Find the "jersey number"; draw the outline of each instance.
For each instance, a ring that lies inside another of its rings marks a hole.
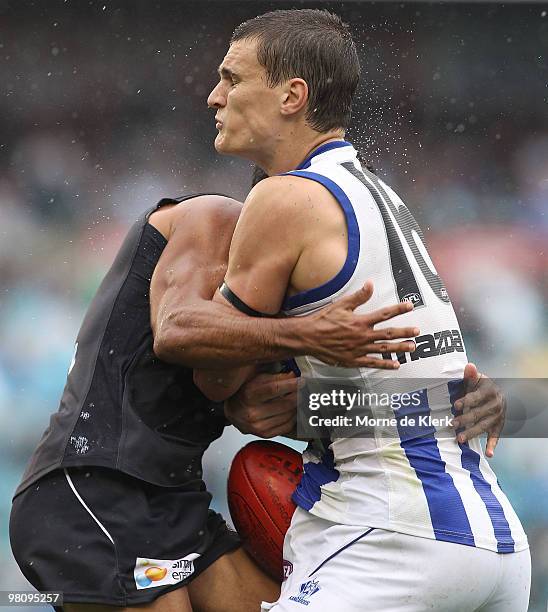
[[[426,261],[421,250],[428,256],[424,242],[422,231],[414,218],[405,205],[396,206],[386,192],[376,175],[368,171],[360,171],[350,162],[345,162],[340,165],[361,182],[371,194],[379,210],[385,226],[388,242],[392,272],[397,293],[400,301],[411,301],[415,307],[425,306],[424,299],[389,212],[393,215],[425,279],[434,293],[442,302],[449,303],[449,297],[442,280]]]

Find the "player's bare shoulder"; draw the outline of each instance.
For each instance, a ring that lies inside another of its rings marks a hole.
[[[272,228],[283,227],[284,235],[293,234],[300,243],[306,234],[317,231],[318,227],[331,227],[334,223],[338,228],[345,229],[344,215],[336,199],[324,186],[314,181],[298,176],[287,174],[269,177],[257,184],[249,194],[244,206],[244,214],[249,218],[260,218],[263,225],[267,225]]]
[[[165,236],[168,241],[177,233],[193,234],[195,238],[212,236],[212,232],[218,232],[223,235],[227,233],[232,234],[242,208],[242,203],[232,198],[225,196],[208,194],[195,197],[174,205],[163,207],[151,215],[149,222],[153,225]]]
[[[323,186],[313,181],[289,174],[268,177],[259,182],[249,194],[245,204],[246,207],[270,205],[275,211],[285,213],[294,213],[301,209],[312,201],[328,200],[332,197]]]

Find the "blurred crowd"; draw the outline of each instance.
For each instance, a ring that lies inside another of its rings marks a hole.
[[[57,404],[83,313],[133,219],[161,198],[195,192],[221,192],[243,200],[249,188],[252,168],[244,161],[219,157],[213,149],[214,121],[205,104],[232,29],[242,20],[285,3],[129,1],[0,1],[0,433],[0,558],[3,564],[0,589],[27,588],[10,556],[7,527],[11,496],[29,456]],[[470,358],[492,376],[548,377],[548,252],[548,15],[542,5],[325,3],[351,23],[362,56],[362,80],[348,137],[404,199],[422,227],[430,252],[456,306]],[[523,520],[533,548],[533,610],[543,610],[548,596],[548,451],[544,440],[503,440],[496,461],[499,478]],[[223,508],[225,466],[243,439],[231,432],[208,454],[207,472],[217,508]]]

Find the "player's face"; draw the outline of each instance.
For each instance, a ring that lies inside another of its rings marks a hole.
[[[240,40],[231,45],[219,68],[219,81],[208,97],[208,107],[216,109],[215,119],[218,134],[215,140],[215,149],[221,153],[237,155],[257,161],[257,152],[262,151],[275,141],[278,122],[281,116],[279,110],[282,97],[282,87],[268,87],[265,69],[258,63],[256,51],[256,41]]]

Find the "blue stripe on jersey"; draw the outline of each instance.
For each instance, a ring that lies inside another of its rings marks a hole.
[[[296,505],[308,511],[313,507],[316,502],[320,500],[321,496],[321,486],[330,482],[334,482],[339,478],[340,474],[334,467],[334,456],[332,450],[328,449],[322,456],[320,463],[309,462],[304,465],[304,473],[299,484],[293,494],[292,498]]]
[[[296,377],[301,377],[301,371],[296,362],[294,358],[290,358],[282,361],[281,363],[282,367],[282,373],[286,373],[293,372]]]
[[[411,466],[415,471],[422,484],[428,505],[432,526],[436,539],[451,542],[474,546],[475,542],[471,527],[460,495],[454,484],[452,477],[445,470],[446,464],[441,458],[433,426],[419,425],[419,417],[427,417],[431,414],[426,388],[415,392],[420,393],[421,399],[420,405],[403,406],[395,411],[401,446],[404,450]],[[405,415],[414,420],[415,425],[403,424],[401,420]]]
[[[347,146],[352,146],[351,143],[344,141],[334,141],[323,144],[312,152],[297,168],[297,170],[301,170],[310,167],[312,159],[318,155],[330,150]]]
[[[472,482],[476,491],[479,495],[484,503],[491,521],[497,542],[497,549],[499,553],[512,553],[515,549],[515,543],[512,537],[510,526],[505,516],[504,511],[499,501],[494,494],[489,483],[485,479],[479,467],[480,459],[480,455],[469,447],[466,441],[464,444],[459,444],[462,453],[461,458],[461,464],[464,469],[469,471]],[[453,404],[464,395],[464,380],[453,380],[448,382],[449,395],[453,414],[457,415]]]
[[[283,302],[282,310],[290,310],[303,305],[316,302],[332,295],[342,288],[351,278],[357,265],[360,248],[360,235],[359,228],[353,207],[347,195],[334,181],[320,174],[306,171],[294,171],[285,174],[303,177],[318,182],[328,189],[338,201],[345,215],[348,233],[348,250],[347,257],[343,266],[336,276],[318,287],[304,291],[289,297]],[[350,143],[341,143],[347,145]]]

